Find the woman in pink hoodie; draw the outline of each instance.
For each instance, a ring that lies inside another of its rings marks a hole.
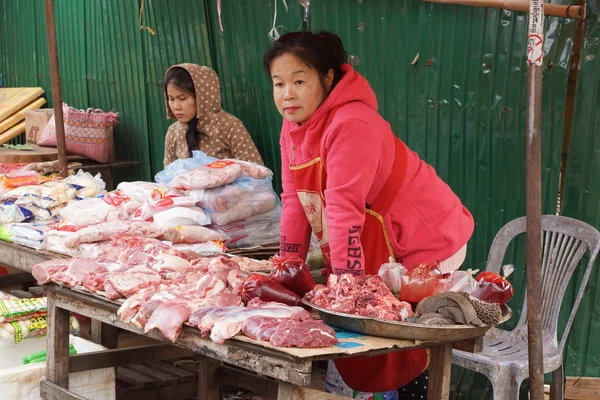
[[[306,258],[311,231],[315,233],[322,249],[327,272],[337,274],[376,274],[380,266],[391,257],[402,262],[409,270],[422,263],[439,261],[442,272],[447,273],[458,269],[465,259],[467,243],[474,229],[473,218],[449,186],[440,179],[433,168],[423,161],[394,135],[389,124],[378,114],[376,97],[368,82],[346,62],[346,53],[338,36],[328,32],[297,32],[284,35],[268,49],[264,57],[264,66],[272,81],[274,100],[278,110],[284,118],[280,141],[282,158],[283,206],[281,221],[281,256],[295,255]],[[423,349],[383,356],[336,361],[336,366],[345,382],[354,390],[378,392],[394,389],[413,381],[427,366],[427,355]]]

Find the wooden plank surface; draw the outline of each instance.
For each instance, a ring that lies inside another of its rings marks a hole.
[[[164,384],[170,384],[178,382],[178,377],[168,374],[154,368],[150,365],[140,364],[132,364],[128,365],[128,369],[133,370],[146,375]]]
[[[46,380],[42,380],[40,383],[40,398],[47,400],[88,400],[72,392],[71,392],[66,389]]]
[[[126,366],[119,366],[116,371],[117,373],[117,378],[122,380],[133,385],[145,388],[156,387],[158,386],[158,382],[155,380],[137,371],[133,370]]]
[[[195,355],[191,351],[175,346],[163,344],[141,346],[118,349],[113,349],[84,353],[70,356],[69,372],[77,372],[95,369],[99,369],[137,363],[142,363],[150,361],[158,361],[190,356]]]
[[[30,273],[33,266],[39,263],[50,260],[54,258],[69,258],[67,257],[56,254],[39,251],[15,244],[2,241],[0,241],[0,260],[2,260],[2,265],[13,267]]]
[[[31,144],[28,145],[32,147],[32,150],[17,150],[0,147],[0,163],[13,163],[17,164],[24,163],[22,164],[45,162],[57,160],[58,156],[58,152],[56,148],[43,147]]]
[[[180,381],[188,381],[195,380],[197,376],[197,370],[193,373],[190,372],[163,361],[155,362],[153,360],[152,364],[153,368],[157,369],[161,371],[172,375],[177,376]]]
[[[44,90],[40,87],[32,87],[30,88],[0,88],[0,122],[4,120],[43,94]]]

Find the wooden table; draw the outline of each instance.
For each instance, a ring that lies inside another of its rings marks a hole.
[[[340,339],[341,346],[317,349],[275,348],[268,343],[256,341],[241,335],[220,345],[201,337],[199,329],[184,327],[178,342],[173,345],[158,331],[143,332],[132,324],[121,322],[116,314],[120,304],[89,293],[84,293],[54,284],[48,284],[48,339],[47,380],[41,383],[41,392],[44,399],[80,399],[68,391],[68,373],[127,364],[162,360],[194,354],[201,357],[199,373],[199,399],[216,399],[218,395],[218,377],[226,375],[218,372],[224,363],[252,373],[269,377],[276,382],[278,399],[341,399],[343,398],[310,388],[313,362],[357,355],[376,355],[416,348],[428,348],[430,352],[429,400],[449,399],[450,372],[453,343],[421,342],[358,335]],[[68,321],[69,311],[90,317],[92,321],[92,336],[95,342],[102,344],[111,350],[68,357]],[[9,265],[30,273],[32,265],[59,256],[0,241],[0,258],[2,264]],[[120,328],[166,343],[149,349],[116,349],[117,332]],[[481,347],[482,337],[474,341],[453,345],[464,350],[476,351]],[[349,341],[359,345],[354,347],[343,345]]]

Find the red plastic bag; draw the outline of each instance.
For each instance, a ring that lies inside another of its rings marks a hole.
[[[501,276],[497,273],[486,271],[479,274],[476,279],[478,286],[473,290],[472,294],[475,298],[492,303],[505,304],[514,296],[514,290],[510,282],[506,279],[514,270],[514,265],[505,265],[503,268],[504,276]]]
[[[315,283],[305,263],[297,256],[282,258],[276,256],[272,258],[272,260],[275,266],[270,275],[271,279],[291,290],[299,296],[303,298],[305,294],[314,289]]]
[[[424,263],[406,273],[402,278],[402,282],[399,299],[411,303],[417,303],[426,298],[434,295],[437,288],[441,281],[442,275],[438,268],[439,264],[440,263],[436,262],[432,264],[428,264]]]
[[[278,283],[273,281],[264,275],[254,274],[244,281],[241,292],[242,301],[247,304],[251,299],[256,298],[266,302],[277,302],[293,306],[301,306],[302,304],[301,298],[296,294]]]

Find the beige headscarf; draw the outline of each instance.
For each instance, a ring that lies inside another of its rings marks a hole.
[[[262,159],[255,145],[243,124],[239,119],[223,110],[221,106],[220,84],[219,79],[215,71],[209,67],[188,63],[171,66],[167,72],[176,67],[185,69],[190,75],[193,81],[196,94],[197,112],[197,129],[205,135],[200,138],[200,150],[213,157],[220,158],[234,158],[257,163],[263,165]],[[166,166],[177,159],[189,157],[189,151],[185,137],[188,125],[176,122],[169,127],[165,141],[165,150],[164,165]],[[165,100],[168,119],[176,119],[168,104],[168,97],[165,89]]]

